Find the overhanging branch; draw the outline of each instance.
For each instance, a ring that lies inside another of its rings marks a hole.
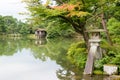
[[[81,26],[79,26],[79,24],[74,23],[76,22],[72,22],[74,21],[69,18],[59,15],[58,17],[62,18],[63,19],[71,24],[75,30],[77,32],[81,34],[82,34],[81,30]]]
[[[65,3],[61,0],[54,0],[57,2],[61,4]]]

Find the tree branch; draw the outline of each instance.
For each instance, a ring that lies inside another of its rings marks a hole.
[[[61,4],[65,3],[61,0],[54,0],[57,2]]]
[[[84,5],[85,3],[85,1],[83,0],[81,0]]]
[[[82,34],[81,27],[82,26],[78,26],[80,25],[75,23],[76,22],[72,22],[74,21],[69,18],[67,18],[63,16],[59,15],[58,17],[62,18],[63,19],[71,24],[75,30],[77,32],[81,34]]]

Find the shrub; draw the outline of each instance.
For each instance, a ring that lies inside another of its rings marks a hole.
[[[77,66],[81,68],[83,68],[85,66],[86,58],[86,52],[87,54],[85,43],[83,42],[79,42],[77,43],[73,43],[68,50],[68,52],[67,52],[69,60]]]

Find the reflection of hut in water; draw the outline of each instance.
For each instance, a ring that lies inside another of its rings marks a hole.
[[[44,38],[40,38],[42,39],[37,39],[35,42],[36,45],[45,45],[47,42],[48,41]]]
[[[35,37],[36,35],[37,39],[44,38],[47,36],[47,33],[45,29],[37,29],[35,32]]]

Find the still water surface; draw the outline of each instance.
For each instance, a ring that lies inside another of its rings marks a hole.
[[[103,77],[104,76],[87,77],[82,75],[83,71],[83,69],[80,69],[76,67],[68,60],[66,56],[67,50],[72,43],[77,41],[70,39],[65,39],[47,40],[40,40],[22,39],[0,39],[0,80],[104,80]]]
[[[24,48],[20,51],[18,51],[11,56],[1,56],[0,59],[0,80],[57,80],[56,73],[55,73],[57,69],[61,68],[60,66],[55,63],[56,62],[49,59],[49,58],[44,62],[38,59],[35,59],[33,55],[32,56],[32,51],[29,49]]]
[[[0,42],[0,80],[58,80],[62,73],[65,74],[66,74],[66,70],[62,67],[62,65],[65,66],[67,65],[63,63],[66,59],[64,58],[66,53],[67,49],[71,43],[71,40],[68,41],[64,40],[54,40],[48,41],[42,40],[44,41],[38,40],[39,41],[27,39],[15,39],[17,40],[9,39],[1,39]],[[60,74],[59,70],[63,72]],[[66,61],[65,63],[67,63]]]

